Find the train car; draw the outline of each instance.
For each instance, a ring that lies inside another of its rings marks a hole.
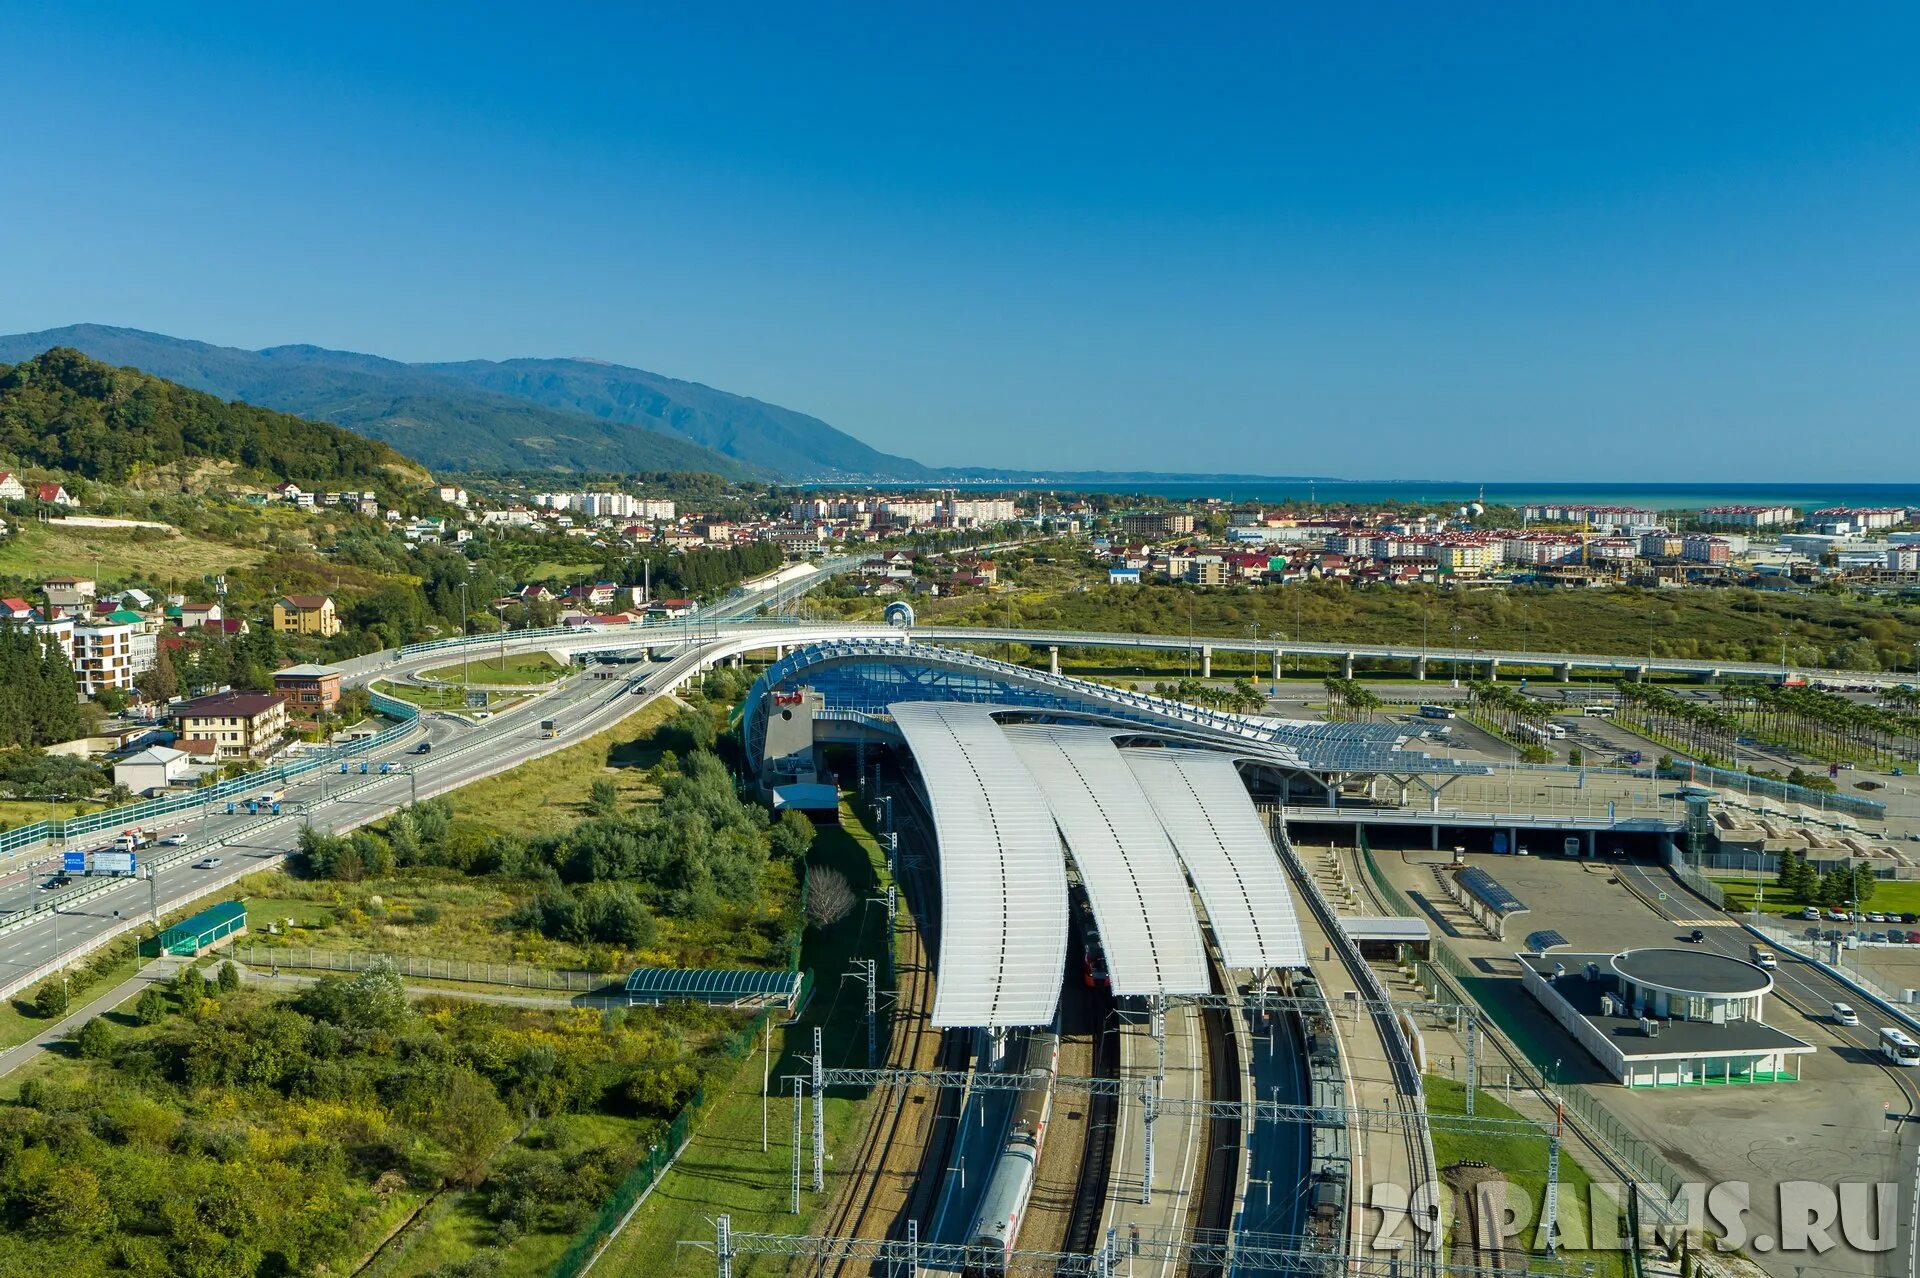
[[[962,1273],[968,1278],[1001,1278],[1005,1273],[1032,1190],[1037,1162],[1042,1150],[1050,1114],[1054,1076],[1058,1067],[1058,1034],[1048,1029],[1027,1035],[1022,1069],[1029,1077],[1029,1086],[1018,1093],[1006,1141],[995,1165],[974,1224],[968,1235],[969,1256]]]

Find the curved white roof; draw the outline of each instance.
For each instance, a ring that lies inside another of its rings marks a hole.
[[[1179,861],[1140,784],[1106,729],[1019,725],[1003,732],[1040,787],[1078,868],[1100,930],[1113,994],[1121,996],[1205,993],[1210,987],[1206,956],[1189,888]]]
[[[942,903],[937,977],[932,1022],[935,1026],[994,1027],[1042,1025],[1053,1022],[1063,984],[1067,939],[1067,889],[1059,836],[1045,799],[985,705],[919,702],[894,704],[889,710],[912,750],[929,796],[938,847]]]
[[[1306,966],[1306,957],[1293,899],[1270,835],[1229,756],[1204,750],[1135,748],[1120,751],[1190,875],[1207,910],[1210,926],[1227,967],[1254,969]]]

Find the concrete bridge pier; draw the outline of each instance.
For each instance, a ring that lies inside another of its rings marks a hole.
[[[1271,679],[1276,684],[1281,680],[1283,672],[1283,652],[1277,648],[1272,654],[1271,671]]]
[[[1346,652],[1341,659],[1341,679],[1353,679],[1355,671],[1355,654]]]
[[[1202,645],[1200,649],[1201,669],[1201,678],[1207,679],[1212,677],[1212,663],[1213,651],[1210,645]]]
[[[1413,658],[1412,665],[1414,679],[1425,680],[1428,676],[1428,657],[1424,654]]]
[[[1055,676],[1060,675],[1059,649],[1057,645],[1050,645],[1048,649],[1049,659],[1049,673]]]
[[[1572,663],[1558,663],[1553,668],[1554,674],[1557,681],[1563,683],[1571,682]]]
[[[1488,676],[1489,682],[1497,682],[1499,677],[1500,661],[1496,658],[1488,658]]]
[[[1632,668],[1630,675],[1631,681],[1635,683],[1641,683],[1645,681],[1647,676],[1647,667],[1643,665]]]

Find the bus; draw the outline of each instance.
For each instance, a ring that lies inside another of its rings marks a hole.
[[[1597,703],[1583,706],[1583,714],[1588,717],[1612,718],[1615,712],[1615,707],[1611,704]]]
[[[1920,1045],[1900,1029],[1889,1027],[1880,1030],[1878,1036],[1881,1053],[1887,1060],[1896,1065],[1906,1067],[1920,1067]]]
[[[1421,718],[1442,720],[1456,717],[1456,711],[1450,707],[1439,705],[1421,705],[1418,710],[1418,714]]]

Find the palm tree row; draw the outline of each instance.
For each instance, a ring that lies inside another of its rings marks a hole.
[[[1513,737],[1521,723],[1531,724],[1549,717],[1552,711],[1547,704],[1520,691],[1516,687],[1483,680],[1469,680],[1464,684],[1469,693],[1471,705],[1485,717],[1499,726],[1503,735]]]
[[[1330,712],[1335,714],[1350,713],[1364,719],[1383,706],[1384,702],[1369,689],[1354,679],[1329,677],[1323,681],[1323,687],[1328,695]]]
[[[1776,685],[1735,685],[1722,690],[1722,700],[1733,707],[1739,722],[1750,726],[1754,734],[1823,758],[1866,756],[1876,761],[1913,759],[1920,750],[1920,716],[1914,713],[1920,694],[1910,689],[1896,689],[1887,696],[1888,705],[1876,706],[1856,702],[1838,694],[1808,687],[1784,687]]]
[[[1622,718],[1654,734],[1676,743],[1689,753],[1705,758],[1731,758],[1739,726],[1735,717],[1724,709],[1684,698],[1654,684],[1622,681],[1616,685],[1616,708]]]

